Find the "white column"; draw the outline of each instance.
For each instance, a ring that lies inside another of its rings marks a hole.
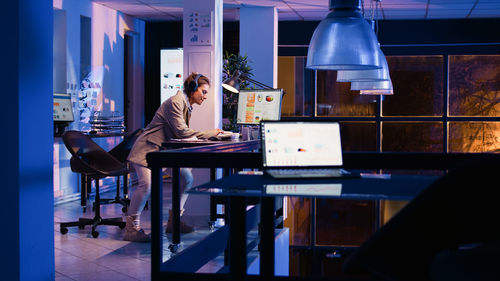
[[[223,15],[223,0],[184,0],[183,29],[184,78],[194,71],[202,74],[210,79],[211,85],[207,100],[205,100],[201,106],[194,105],[191,119],[189,124],[193,129],[202,130],[217,128],[222,128],[222,89],[221,85],[222,73],[222,37]],[[209,203],[208,198],[200,196],[190,195],[186,203],[185,208],[187,215],[206,215],[209,211]],[[210,177],[207,169],[193,169],[194,182],[194,186],[207,182]]]
[[[208,99],[200,106],[194,105],[193,113],[190,123],[190,127],[200,130],[218,128],[222,128],[222,89],[221,85],[222,73],[222,36],[223,14],[223,0],[184,0],[183,29],[184,69],[184,77],[187,77],[190,73],[195,72],[201,73],[209,78],[211,83]]]
[[[247,55],[250,61],[250,65],[253,69],[254,79],[269,86],[277,87],[277,71],[278,19],[277,9],[274,7],[256,7],[246,8],[240,8],[240,55]]]

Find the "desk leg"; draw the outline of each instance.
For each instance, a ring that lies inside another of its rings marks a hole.
[[[246,205],[244,197],[234,196],[228,198],[229,204],[229,210],[227,210],[229,217],[229,265],[230,267],[229,280],[245,280],[246,278],[247,263],[246,246],[247,241],[246,236]]]
[[[172,170],[172,227],[172,244],[176,245],[180,244],[180,191],[180,168],[175,166]]]
[[[317,199],[313,198],[310,198],[311,202],[311,236],[310,243],[312,259],[312,266],[311,264],[312,271],[311,269],[312,276],[320,276],[322,271],[321,266],[321,258],[316,248],[316,207]]]
[[[162,204],[163,200],[162,195],[162,177],[161,168],[157,167],[152,167],[151,180],[151,211],[152,241],[151,247],[152,277],[156,274],[160,272],[160,266],[163,259],[162,254],[163,256],[162,225],[163,225],[162,218]],[[153,280],[156,278],[152,278]]]
[[[274,241],[275,219],[274,213],[275,209],[275,197],[261,197],[261,216],[260,223],[261,221],[260,238],[260,274],[264,280],[270,280],[274,276],[275,266],[275,245]]]
[[[217,218],[217,204],[216,200],[214,196],[210,196],[210,219],[209,225],[211,230],[213,230],[215,222]],[[210,168],[210,179],[211,181],[215,181],[216,179],[216,168]]]

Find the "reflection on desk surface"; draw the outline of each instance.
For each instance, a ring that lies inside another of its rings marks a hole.
[[[342,192],[342,184],[335,184],[330,184],[273,184],[265,186],[265,193],[270,194],[281,194],[293,196],[294,195],[306,195],[329,196],[340,196]]]
[[[304,197],[332,197],[348,199],[379,199],[402,200],[410,200],[435,181],[438,177],[434,176],[392,175],[390,177],[376,178],[334,179],[309,179],[279,180],[260,175],[243,175],[238,174],[225,177],[216,181],[209,182],[193,188],[187,191],[188,193],[205,194],[207,195],[216,193],[221,196],[295,196]]]

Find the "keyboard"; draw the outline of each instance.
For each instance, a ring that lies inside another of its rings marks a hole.
[[[269,169],[264,172],[275,178],[333,178],[347,176],[351,175],[351,173],[343,169],[339,168],[330,168],[326,169]]]

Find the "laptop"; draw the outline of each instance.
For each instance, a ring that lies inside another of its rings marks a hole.
[[[263,172],[268,175],[274,178],[342,178],[359,177],[359,174],[347,171],[341,168],[342,164],[342,153],[340,133],[340,127],[338,122],[324,121],[261,121],[261,135],[263,159]]]

